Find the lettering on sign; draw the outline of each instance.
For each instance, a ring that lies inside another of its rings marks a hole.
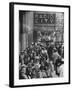
[[[34,24],[55,24],[55,14],[46,14],[38,13],[34,13]]]

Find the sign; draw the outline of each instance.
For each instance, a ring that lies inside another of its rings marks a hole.
[[[50,14],[38,13],[34,13],[34,24],[55,24],[55,14]]]

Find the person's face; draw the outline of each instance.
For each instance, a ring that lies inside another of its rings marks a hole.
[[[31,54],[31,58],[33,55],[34,54]]]
[[[41,62],[41,65],[44,66],[44,62]]]
[[[25,58],[24,57],[24,55],[21,55],[21,59]]]
[[[32,53],[34,53],[34,50],[32,50]]]
[[[30,57],[28,57],[28,62],[30,59]]]
[[[36,74],[35,71],[36,70],[33,70],[33,74]]]
[[[33,60],[31,60],[31,63],[33,63]]]
[[[50,62],[51,66],[53,63],[51,60]]]
[[[45,71],[46,70],[42,70],[43,74]]]
[[[25,50],[25,55],[27,55],[27,52]]]
[[[39,67],[38,66],[37,64],[35,67],[35,68],[37,71]]]
[[[37,62],[38,63],[41,61],[38,59]]]
[[[22,70],[23,73],[26,73],[26,69],[25,66]]]
[[[47,65],[46,67],[45,67],[47,71],[48,69]]]

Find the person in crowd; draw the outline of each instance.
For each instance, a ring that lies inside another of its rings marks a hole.
[[[64,61],[62,60],[60,60],[58,61],[56,67],[57,65],[57,73],[58,77],[63,77],[64,75]]]
[[[50,76],[53,77],[57,77],[55,69],[53,62],[54,61],[50,61],[50,70],[51,68],[50,72]]]
[[[61,57],[58,52],[56,48],[53,49],[52,59],[54,64],[57,62],[55,61],[61,58]]]
[[[22,67],[20,71],[19,70],[20,76],[19,78],[22,79],[28,79],[27,75],[26,74],[26,70],[27,66],[26,65],[22,65]]]
[[[59,77],[63,77],[63,76],[64,60],[63,62],[64,58],[64,48],[63,44],[58,43],[56,44],[55,42],[51,41],[47,41],[45,42],[44,40],[44,43],[47,43],[43,45],[43,43],[41,42],[32,42],[32,44],[27,47],[23,52],[22,50],[19,56],[19,78],[21,79],[25,79],[40,78],[46,78]]]
[[[50,42],[50,43],[47,49],[48,54],[50,59],[52,59],[53,50],[54,46],[54,44]]]

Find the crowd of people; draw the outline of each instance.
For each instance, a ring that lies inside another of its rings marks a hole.
[[[64,69],[63,71],[64,67],[64,47],[63,43],[59,42],[55,43],[51,41],[48,41],[43,43],[41,42],[37,42],[33,43],[29,46],[23,51],[20,52],[19,59],[19,79],[25,79],[40,78],[48,78],[59,77],[63,77]]]

